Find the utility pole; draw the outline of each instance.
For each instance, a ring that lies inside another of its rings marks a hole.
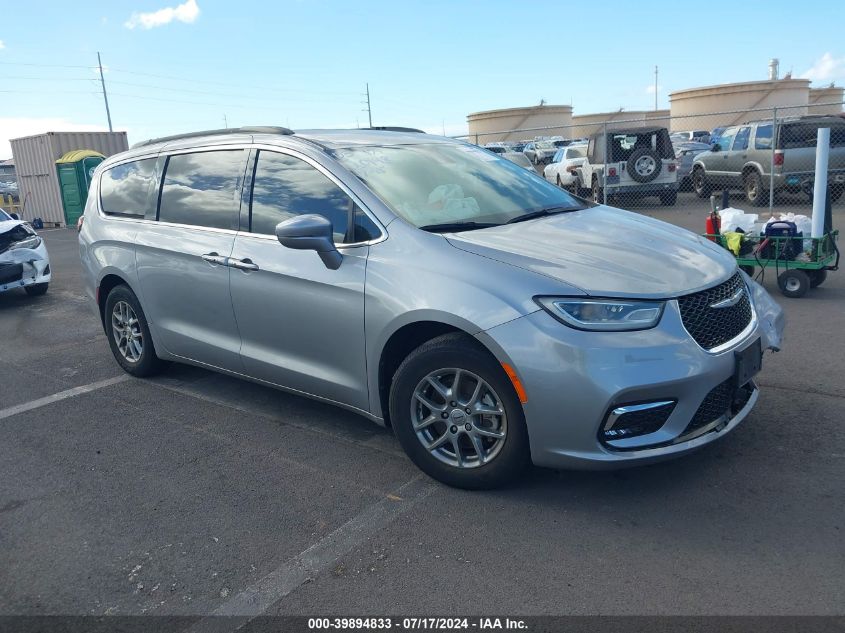
[[[228,130],[228,126],[227,117],[225,113],[223,113],[224,124],[224,128]]]
[[[369,87],[368,82],[366,85],[366,91],[365,95],[366,99],[366,110],[368,114],[369,126],[372,129],[372,122],[371,107]]]
[[[654,87],[655,101],[654,108],[656,112],[658,109],[658,67],[659,66],[655,65],[655,82]]]
[[[112,132],[113,130],[109,107],[104,79],[103,69],[101,61],[100,53],[97,51],[99,73],[101,81],[102,90],[105,106],[108,122],[109,132]]]

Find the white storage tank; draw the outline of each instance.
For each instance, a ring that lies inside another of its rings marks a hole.
[[[23,218],[29,220],[38,217],[44,221],[45,225],[56,226],[65,226],[65,220],[57,173],[56,161],[68,152],[75,150],[93,150],[107,156],[128,150],[127,132],[48,132],[42,134],[14,139],[10,141],[16,172]]]

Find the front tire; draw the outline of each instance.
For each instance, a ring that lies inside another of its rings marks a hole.
[[[48,290],[49,282],[41,283],[29,285],[24,288],[26,292],[29,296],[41,296],[45,294]]]
[[[406,358],[395,373],[391,387],[389,407],[392,425],[401,445],[412,461],[429,476],[450,486],[467,489],[485,489],[498,487],[516,479],[530,461],[528,437],[521,404],[510,381],[498,362],[475,340],[463,334],[446,334],[423,344]]]
[[[816,270],[808,270],[807,273],[809,277],[810,283],[810,288],[815,288],[823,284],[826,279],[827,275],[827,270],[823,269]]]
[[[136,377],[147,377],[159,373],[165,364],[157,357],[145,315],[136,296],[128,286],[119,285],[112,289],[106,300],[104,317],[106,333],[114,357],[123,370]]]
[[[697,196],[698,197],[703,199],[709,197],[712,191],[712,187],[708,180],[704,171],[702,168],[699,167],[694,169],[691,177],[693,189]]]

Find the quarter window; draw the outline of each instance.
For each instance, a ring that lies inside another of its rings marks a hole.
[[[251,203],[251,232],[261,234],[274,234],[276,225],[284,220],[303,214],[316,214],[324,216],[332,222],[335,243],[354,242],[354,236],[348,239],[350,214],[354,205],[350,197],[325,175],[303,160],[289,155],[267,151],[260,151],[257,158]]]
[[[771,124],[766,125],[759,125],[756,130],[755,135],[755,149],[772,149],[772,132],[773,128]]]
[[[238,226],[239,192],[245,165],[245,150],[225,150],[173,155],[168,158],[161,194],[159,220],[163,222],[186,224],[212,228],[236,230]]]
[[[100,204],[104,214],[138,218],[145,217],[149,206],[155,206],[149,195],[151,184],[155,176],[156,158],[151,158],[120,164],[104,171],[100,178]]]

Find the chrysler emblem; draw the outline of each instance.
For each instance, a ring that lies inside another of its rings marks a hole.
[[[735,305],[739,302],[742,297],[745,290],[744,288],[739,288],[734,294],[726,299],[710,305],[710,308],[719,309],[731,307]]]

